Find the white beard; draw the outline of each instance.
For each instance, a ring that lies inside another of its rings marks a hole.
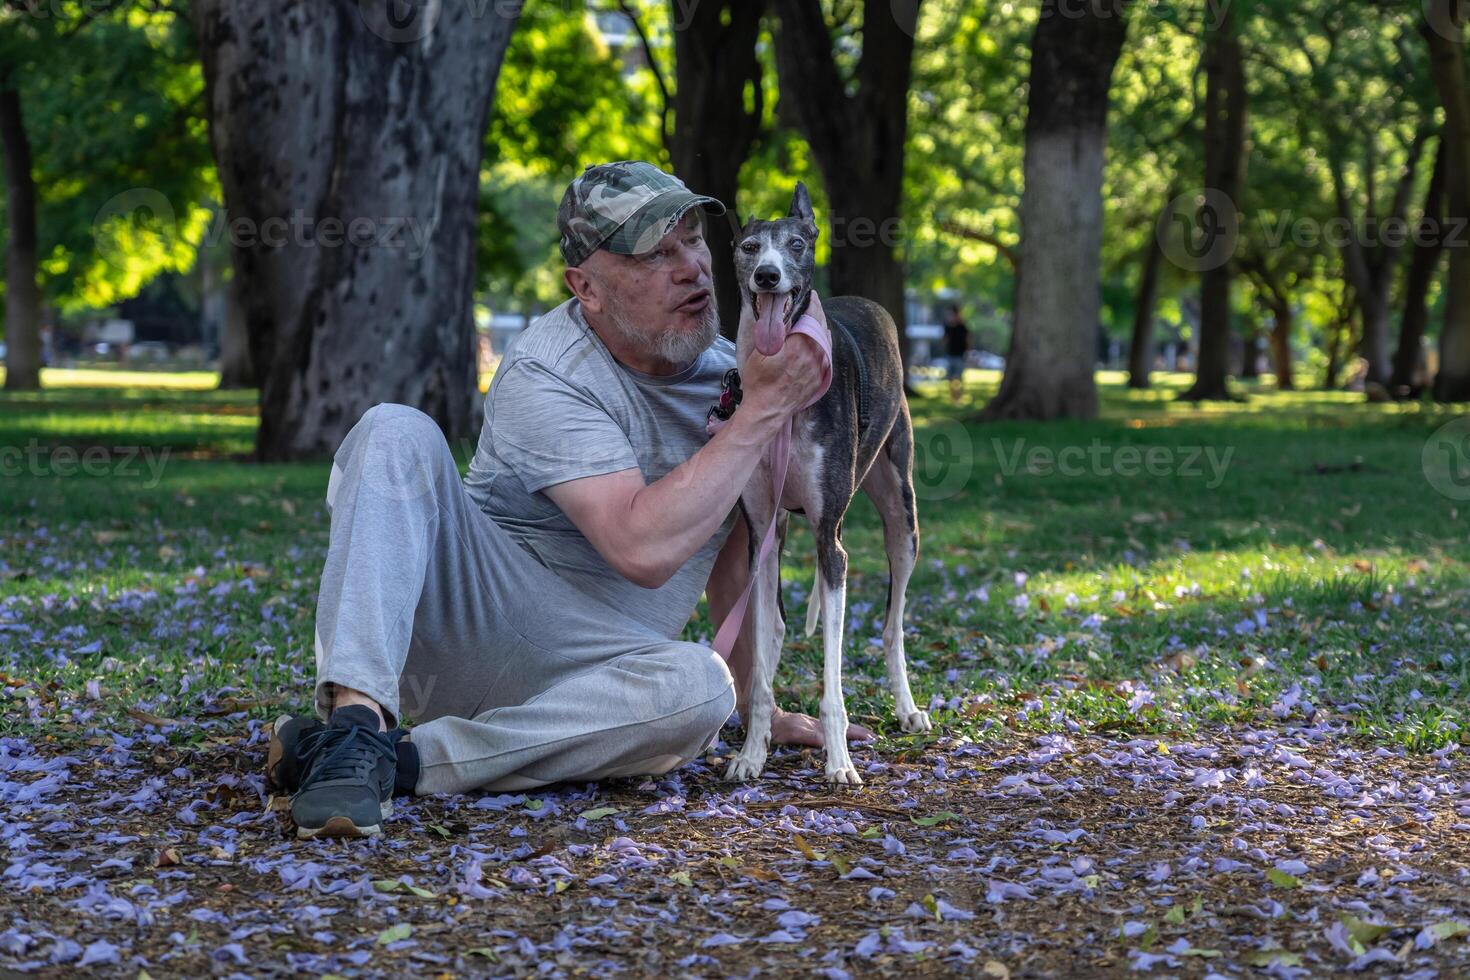
[[[715,299],[711,293],[710,303],[703,312],[697,329],[689,332],[662,331],[651,336],[646,331],[638,329],[616,301],[607,302],[607,323],[623,344],[635,349],[645,356],[675,365],[681,369],[694,362],[697,357],[714,343],[719,331],[719,319]]]

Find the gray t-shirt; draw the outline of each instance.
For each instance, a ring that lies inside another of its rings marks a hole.
[[[672,639],[679,635],[697,606],[715,558],[734,522],[728,515],[721,529],[660,588],[649,590],[630,582],[614,570],[543,490],[558,483],[638,467],[649,484],[661,478],[708,443],[705,422],[708,409],[718,401],[722,376],[736,363],[733,344],[721,337],[686,370],[671,376],[649,376],[618,363],[586,323],[577,300],[570,299],[540,318],[510,343],[485,400],[483,428],[465,485],[477,505],[549,568],[584,592]]]

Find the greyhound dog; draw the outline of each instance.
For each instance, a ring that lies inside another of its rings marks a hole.
[[[750,613],[755,645],[745,744],[726,769],[727,780],[758,778],[767,759],[774,708],[773,681],[786,630],[780,591],[780,557],[789,513],[804,514],[815,535],[817,572],[808,608],[806,634],[814,633],[819,610],[823,626],[824,666],[820,718],[825,745],[827,781],[837,784],[861,784],[847,748],[848,717],[842,687],[843,638],[848,560],[841,539],[842,519],[860,486],[883,517],[890,581],[884,637],[888,678],[902,730],[915,733],[931,729],[930,716],[915,705],[907,678],[903,626],[906,588],[917,557],[919,535],[912,478],[914,434],[903,390],[903,371],[895,322],[879,304],[860,297],[834,297],[822,302],[831,336],[833,382],[824,397],[794,417],[789,471],[780,501],[774,499],[769,457],[762,461],[740,499],[751,533],[752,564],[758,555],[759,538],[780,508],[779,544],[756,569]],[[810,300],[817,229],[807,188],[798,182],[787,217],[774,221],[750,220],[736,236],[735,271],[743,302],[737,337],[737,367],[743,369],[753,349],[769,356],[779,351],[792,324],[805,312]]]

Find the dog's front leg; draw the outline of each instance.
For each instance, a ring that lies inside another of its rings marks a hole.
[[[842,681],[847,555],[836,537],[835,526],[819,520],[817,530],[817,559],[823,582],[821,602],[824,655],[823,690],[820,709],[826,760],[825,774],[830,783],[842,785],[861,785],[862,779],[852,764],[847,741],[848,719]]]
[[[745,722],[746,736],[741,750],[728,766],[725,775],[726,780],[743,781],[759,778],[767,759],[775,707],[773,686],[784,634],[784,624],[777,607],[780,561],[779,548],[773,547],[771,553],[752,570],[753,585],[748,622],[753,650],[747,710]],[[770,523],[773,501],[751,499],[757,495],[748,494],[745,498],[748,519],[754,535],[763,535]],[[759,549],[758,537],[754,545]]]

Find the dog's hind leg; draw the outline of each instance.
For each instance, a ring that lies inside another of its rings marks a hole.
[[[912,477],[912,434],[907,418],[900,417],[885,447],[873,464],[863,482],[863,489],[880,513],[884,526],[885,548],[889,560],[890,586],[884,630],[884,642],[889,685],[895,699],[897,716],[904,732],[923,732],[933,728],[929,715],[915,704],[910,688],[906,663],[903,625],[907,585],[917,560],[919,537]]]
[[[784,636],[784,620],[778,607],[780,583],[780,550],[777,546],[752,572],[754,580],[747,622],[753,645],[751,671],[745,722],[746,736],[741,750],[726,768],[725,779],[735,781],[753,780],[759,777],[767,760],[775,707],[773,685]],[[753,534],[763,534],[771,518],[771,503],[767,500],[754,501],[747,499],[747,518]]]
[[[848,719],[842,682],[846,582],[848,559],[840,540],[840,515],[822,517],[815,522],[817,563],[822,583],[821,603],[824,656],[823,689],[820,705],[820,720],[825,747],[827,780],[835,784],[858,785],[863,781],[852,764],[847,742]]]

